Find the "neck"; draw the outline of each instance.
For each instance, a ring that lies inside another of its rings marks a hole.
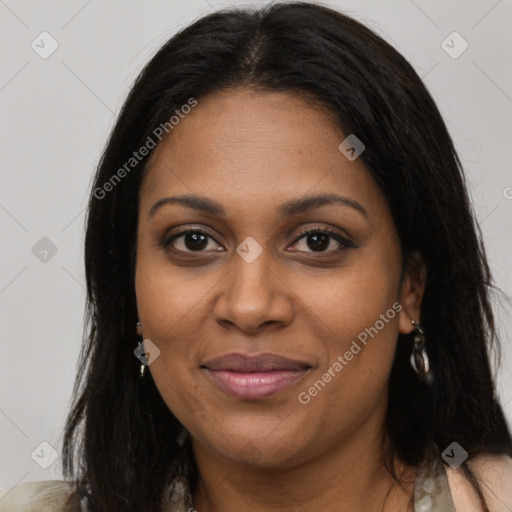
[[[243,510],[247,512],[265,511],[332,510],[335,504],[335,510],[399,512],[413,511],[412,500],[416,470],[398,461],[395,466],[398,478],[404,481],[403,487],[397,484],[383,464],[382,453],[389,444],[388,436],[383,436],[370,425],[360,425],[356,434],[334,446],[330,446],[322,453],[290,468],[252,467],[226,458],[193,439],[194,455],[198,467],[199,479],[194,493],[194,508],[199,512],[219,512],[227,510]]]

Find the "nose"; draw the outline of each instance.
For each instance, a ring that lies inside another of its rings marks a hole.
[[[249,264],[241,256],[235,255],[231,270],[225,276],[220,285],[221,291],[215,305],[214,314],[217,321],[224,326],[234,326],[247,333],[255,334],[270,326],[279,327],[285,326],[292,322],[294,314],[293,301],[293,294],[290,287],[279,274],[278,265],[274,265],[264,250],[261,255]]]

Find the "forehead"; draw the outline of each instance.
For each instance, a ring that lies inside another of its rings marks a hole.
[[[216,93],[198,100],[197,106],[184,116],[155,149],[148,162],[141,192],[141,203],[175,192],[192,193],[224,197],[232,203],[250,204],[252,209],[265,207],[276,200],[314,192],[338,191],[347,195],[358,196],[359,200],[377,204],[379,192],[360,158],[350,162],[337,147],[346,137],[330,112],[319,104],[297,94],[236,89]]]

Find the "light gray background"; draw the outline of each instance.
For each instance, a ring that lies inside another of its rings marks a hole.
[[[73,0],[68,2],[0,0],[0,32],[2,55],[0,74],[1,143],[1,172],[0,207],[1,245],[0,297],[1,317],[0,411],[0,489],[25,481],[61,478],[60,459],[44,471],[30,456],[43,440],[60,449],[62,429],[72,389],[82,334],[84,298],[83,235],[84,211],[93,171],[128,89],[143,65],[175,31],[216,8],[230,6],[234,2],[207,0],[127,1]],[[512,188],[511,158],[512,104],[511,32],[512,4],[510,0],[428,1],[332,0],[323,3],[344,11],[369,25],[404,54],[425,81],[447,123],[468,174],[477,214],[484,236],[496,282],[507,295],[512,295],[512,242],[511,238]],[[510,307],[497,309],[505,356],[498,380],[499,393],[508,418],[512,422],[511,334],[512,318]],[[30,46],[43,30],[49,32],[60,46],[48,59],[42,59]],[[470,46],[458,59],[451,58],[440,45],[451,32],[458,31]],[[40,238],[47,237],[57,246],[57,253],[44,264],[31,251]],[[267,2],[236,2],[236,5],[262,5]]]

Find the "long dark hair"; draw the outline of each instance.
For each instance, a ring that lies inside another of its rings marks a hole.
[[[178,452],[177,439],[182,427],[163,401],[149,373],[141,380],[138,373],[140,363],[134,356],[137,315],[134,282],[139,189],[148,155],[132,167],[125,166],[136,150],[155,137],[155,129],[168,121],[175,111],[194,98],[198,103],[207,94],[240,86],[262,90],[300,93],[317,101],[335,116],[345,134],[354,133],[367,147],[360,157],[387,199],[401,243],[404,265],[413,251],[420,251],[428,270],[421,317],[435,379],[433,387],[421,383],[409,364],[411,337],[400,333],[389,385],[389,402],[386,424],[392,445],[384,456],[393,475],[396,457],[416,467],[429,452],[437,456],[455,440],[473,457],[480,453],[512,454],[512,439],[496,395],[488,354],[497,336],[490,299],[492,284],[481,235],[469,201],[463,171],[450,136],[433,99],[410,64],[383,39],[354,19],[323,6],[299,2],[273,4],[258,10],[230,9],[207,15],[173,36],[153,57],[136,79],[109,139],[96,172],[90,198],[86,223],[85,256],[87,291],[86,328],[72,406],[64,432],[63,451],[64,475],[76,484],[78,494],[86,496],[89,511],[160,511],[167,471]],[[479,486],[466,461],[462,466],[478,490]]]

